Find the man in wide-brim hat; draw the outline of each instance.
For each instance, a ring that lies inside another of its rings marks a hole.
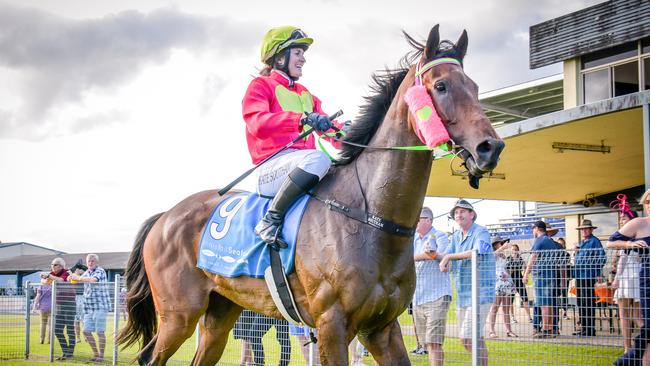
[[[453,234],[451,244],[448,248],[447,253],[442,259],[439,266],[444,273],[449,270],[450,261],[454,261],[457,294],[456,301],[459,332],[458,337],[466,350],[471,352],[472,346],[472,301],[471,297],[472,289],[471,259],[473,251],[477,251],[481,258],[478,262],[479,272],[482,278],[478,285],[479,297],[479,305],[477,310],[479,314],[478,324],[479,334],[478,344],[479,352],[479,358],[487,361],[488,355],[483,335],[483,331],[486,319],[495,297],[496,274],[494,253],[491,245],[490,234],[486,228],[475,223],[477,216],[473,206],[467,201],[463,199],[458,199],[450,210],[450,215],[460,228]]]
[[[576,229],[592,229],[592,230],[597,228],[597,226],[593,226],[592,223],[592,221],[588,219],[583,219],[583,220],[580,226],[576,227]]]
[[[584,337],[591,337],[595,336],[595,324],[594,320],[595,312],[595,301],[594,286],[597,280],[598,276],[602,275],[602,269],[606,262],[606,254],[599,239],[594,236],[593,232],[597,227],[593,225],[591,220],[585,218],[579,226],[575,228],[581,232],[583,240],[580,243],[579,248],[575,255],[575,273],[577,293],[577,302],[581,326],[581,330],[575,334]]]

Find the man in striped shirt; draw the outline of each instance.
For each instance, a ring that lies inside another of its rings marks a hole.
[[[446,251],[449,243],[446,233],[437,230],[432,226],[433,218],[432,211],[427,207],[422,207],[414,238],[414,257],[416,273],[416,287],[413,300],[415,325],[417,338],[427,349],[430,365],[444,365],[444,354],[442,346],[444,342],[447,314],[452,297],[452,292],[449,274],[441,272],[439,267],[440,259]]]
[[[103,362],[106,339],[105,334],[107,313],[110,309],[110,299],[108,289],[106,284],[107,280],[107,276],[105,270],[99,266],[99,258],[97,254],[88,254],[86,258],[86,262],[88,270],[80,276],[75,274],[70,275],[70,280],[84,282],[84,318],[83,320],[84,328],[83,332],[86,339],[93,351],[94,355],[90,362]],[[97,341],[95,338],[92,333],[97,333]]]

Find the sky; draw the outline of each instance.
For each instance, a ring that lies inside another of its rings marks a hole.
[[[465,71],[478,85],[481,93],[560,73],[561,63],[530,71],[528,64],[528,34],[530,26],[602,2],[589,0],[487,1],[380,0],[230,1],[174,1],[0,0],[0,242],[28,242],[68,252],[130,251],[137,230],[147,217],[170,208],[191,193],[224,186],[252,166],[245,141],[240,102],[247,86],[260,69],[259,48],[264,33],[272,27],[289,24],[301,27],[315,41],[306,54],[307,61],[301,82],[323,101],[324,111],[344,110],[344,118],[353,120],[368,90],[371,73],[395,65],[410,49],[401,34],[401,29],[424,41],[431,27],[440,23],[441,38],[455,42],[465,28],[470,42],[465,62]],[[517,213],[517,202],[480,201],[476,206],[479,224],[493,223]],[[443,230],[451,230],[452,224],[444,215],[454,202],[453,198],[426,198],[425,203],[440,217],[434,224]],[[237,187],[253,191],[253,181],[249,178]]]

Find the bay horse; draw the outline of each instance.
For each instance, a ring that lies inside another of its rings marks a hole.
[[[476,178],[494,169],[504,146],[479,105],[477,85],[463,72],[462,63],[469,39],[465,30],[457,42],[440,41],[437,24],[431,29],[426,44],[421,44],[404,32],[405,38],[416,50],[403,58],[401,69],[374,75],[374,94],[367,98],[358,118],[343,140],[357,145],[344,145],[340,161],[319,184],[313,194],[325,199],[334,199],[409,228],[414,228],[422,206],[433,159],[431,152],[385,150],[380,147],[421,144],[415,132],[415,121],[403,99],[404,93],[415,82],[415,67],[408,64],[418,59],[421,64],[443,57],[457,60],[456,64],[440,64],[424,74],[422,80],[448,133],[458,148],[470,175]],[[394,235],[327,209],[321,201],[311,199],[304,213],[297,238],[295,272],[287,276],[300,314],[308,325],[317,329],[320,360],[323,365],[348,365],[347,345],[356,335],[379,365],[410,365],[397,319],[411,301],[415,284],[412,236]],[[149,218],[140,229],[126,271],[129,320],[118,339],[124,348],[142,339],[142,347],[138,357],[140,364],[164,365],[200,323],[200,343],[192,361],[193,365],[213,365],[221,358],[230,331],[243,308],[281,319],[264,280],[246,277],[228,278],[197,269],[197,258],[202,232],[215,206],[232,192],[221,196],[214,189],[191,195],[168,211]]]

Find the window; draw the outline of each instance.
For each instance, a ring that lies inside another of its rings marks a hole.
[[[582,101],[586,104],[613,97],[620,96],[650,89],[650,57],[642,57],[650,55],[650,37],[639,41],[633,42],[594,52],[581,57]],[[644,71],[640,73],[639,63]]]
[[[613,73],[612,77],[613,81],[613,88],[614,96],[619,96],[634,93],[639,91],[638,61],[618,65],[613,67]]]
[[[617,61],[636,56],[638,55],[637,46],[637,42],[633,42],[627,44],[621,45],[587,54],[582,57],[582,68],[587,69],[611,63]]]
[[[584,74],[583,79],[583,88],[584,102],[585,104],[609,98],[610,93],[609,82],[609,70],[607,69],[600,70]]]

